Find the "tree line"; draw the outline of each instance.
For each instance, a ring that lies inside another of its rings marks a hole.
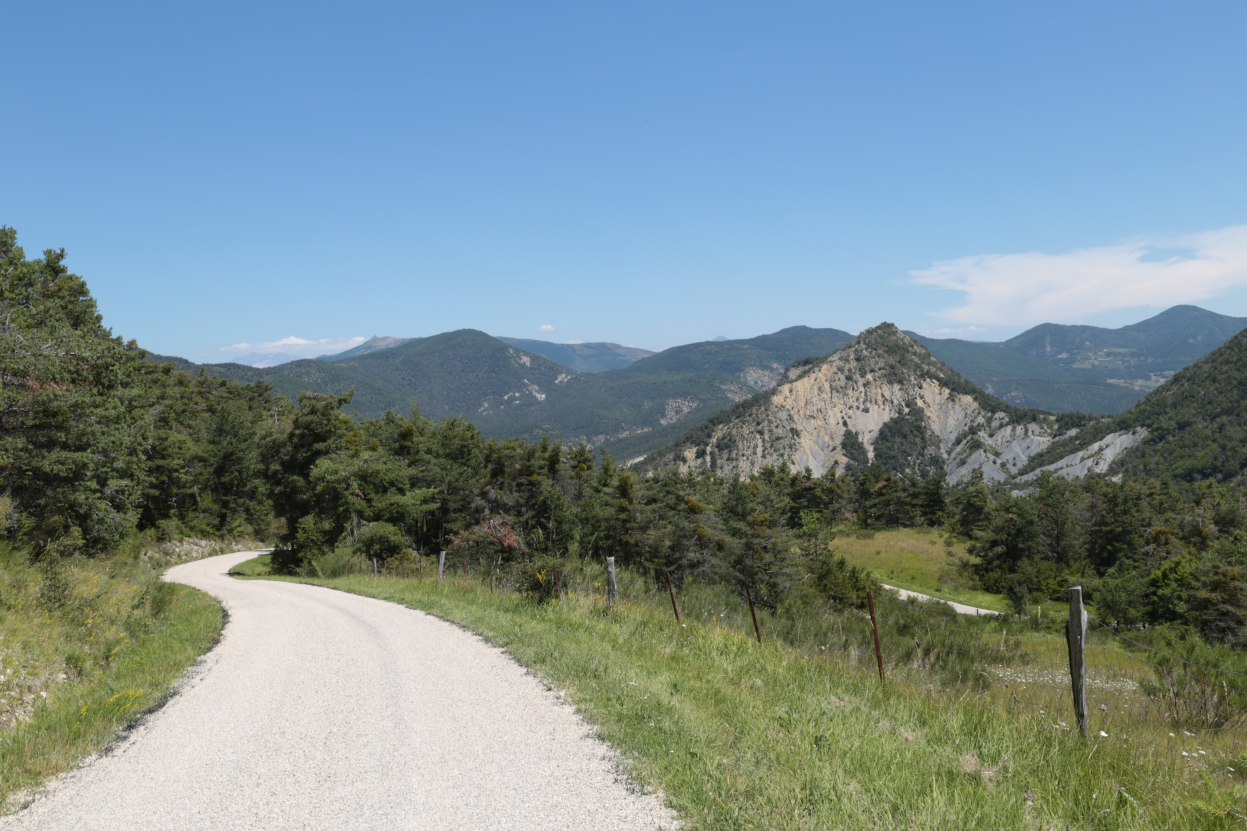
[[[416,411],[360,421],[341,412],[351,397],[305,393],[292,402],[263,383],[239,384],[146,362],[136,344],[111,336],[81,278],[67,272],[62,250],[27,260],[12,229],[0,229],[0,526],[35,559],[104,555],[136,537],[253,536],[275,540],[274,567],[289,573],[341,573],[371,560],[402,564],[444,550],[462,560],[538,569],[560,561],[609,556],[654,580],[749,582],[756,600],[773,609],[816,594],[824,603],[856,603],[873,579],[834,553],[837,533],[921,526],[967,542],[972,555],[949,572],[950,581],[1007,595],[1020,613],[1034,600],[1062,599],[1069,584],[1081,584],[1103,617],[1127,625],[1191,626],[1209,641],[1241,646],[1247,641],[1247,518],[1241,486],[1210,481],[1191,485],[1166,478],[1071,481],[1046,475],[1023,492],[977,480],[949,489],[941,474],[892,469],[865,456],[821,476],[772,466],[747,481],[666,469],[643,477],[584,445],[487,438],[462,417],[432,421]]]

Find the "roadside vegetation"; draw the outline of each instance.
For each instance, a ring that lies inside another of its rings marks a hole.
[[[558,688],[626,759],[631,773],[644,785],[661,791],[691,829],[934,828],[1221,828],[1234,818],[1237,781],[1182,754],[1197,743],[1187,736],[1158,740],[1155,732],[1104,717],[1088,740],[1066,728],[1069,694],[1022,700],[1001,684],[985,690],[909,656],[888,662],[888,683],[881,684],[871,651],[856,648],[870,624],[857,610],[834,613],[830,631],[851,625],[858,634],[837,640],[827,631],[798,630],[767,610],[759,613],[764,643],[758,643],[739,597],[720,586],[689,583],[678,596],[682,623],[675,622],[667,594],[654,592],[643,575],[620,571],[620,602],[610,609],[604,596],[605,572],[597,563],[566,562],[560,570],[562,593],[545,598],[521,577],[496,575],[492,593],[487,574],[449,570],[439,584],[433,562],[415,562],[407,578],[358,574],[330,579],[288,578],[402,603],[475,630]],[[1012,641],[1000,667],[1026,666],[1021,641]],[[269,564],[263,558],[235,568],[237,574],[263,575]],[[903,634],[884,631],[884,653],[897,656]],[[1044,712],[1045,699],[1063,709]]]
[[[1247,506],[1238,417],[1247,333],[1232,340],[1150,396],[1143,411],[1164,414],[1149,440],[1168,462],[1078,483],[1043,475],[1023,491],[977,479],[949,489],[940,470],[925,464],[928,437],[902,424],[869,455],[861,441],[846,465],[822,474],[769,466],[747,481],[666,468],[643,475],[584,443],[488,439],[466,418],[428,419],[418,411],[359,421],[344,413],[353,396],[304,393],[292,402],[259,380],[246,386],[152,362],[105,327],[84,282],[65,268],[63,250],[27,260],[12,229],[0,228],[0,540],[3,547],[4,677],[19,678],[14,712],[24,725],[5,737],[5,781],[19,788],[62,763],[126,720],[119,714],[92,739],[75,745],[64,730],[87,731],[96,689],[114,709],[130,694],[125,719],[158,699],[165,657],[157,646],[170,636],[169,680],[211,641],[214,624],[179,623],[217,614],[189,593],[170,597],[153,580],[184,537],[276,539],[273,573],[372,591],[412,591],[411,602],[478,629],[584,700],[585,710],[656,773],[643,776],[693,804],[723,804],[705,822],[723,828],[753,800],[752,823],[768,828],[805,815],[812,826],[1009,824],[1026,816],[1004,798],[1006,779],[1032,789],[1030,813],[1088,827],[1133,815],[1114,803],[1100,820],[1087,812],[1117,792],[1148,807],[1146,823],[1198,824],[1195,793],[1206,786],[1208,802],[1247,816],[1247,786],[1231,775],[1247,764],[1218,751],[1216,770],[1170,759],[1169,736],[1233,737],[1247,713]],[[1093,614],[1094,670],[1100,718],[1123,718],[1140,745],[1067,742],[1050,713],[1065,695],[1060,611],[1070,586],[1081,586]],[[672,713],[689,706],[688,732],[628,737],[628,709],[609,716],[608,707],[632,700],[588,693],[598,670],[637,675]],[[881,582],[1005,612],[979,621],[899,602],[876,589]],[[911,683],[871,688],[866,591],[875,591],[886,671]],[[597,572],[614,557],[628,603],[607,613]],[[958,766],[975,769],[986,814],[971,814]],[[766,646],[738,654],[753,628],[741,596],[753,598]],[[821,815],[803,805],[828,802],[850,813],[866,794],[877,815]],[[663,623],[669,591],[684,605],[687,628]],[[435,591],[428,576],[443,550],[453,575]],[[788,746],[781,794],[762,780]],[[511,592],[486,602],[482,581],[493,572]],[[581,632],[586,640],[562,658],[553,652],[560,636]],[[802,774],[815,757],[852,775]],[[683,742],[661,762],[644,754],[673,737]],[[728,715],[731,709],[775,714],[754,725]],[[638,653],[628,658],[621,632],[634,630]],[[1091,429],[1087,417],[1065,414],[1061,424]],[[49,751],[20,743],[46,733]],[[129,552],[158,545],[166,549],[138,559]],[[367,582],[371,571],[408,578]],[[67,721],[71,689],[80,718]],[[672,695],[688,687],[695,705]],[[816,725],[845,724],[834,736]],[[135,659],[134,676],[116,675]]]
[[[163,703],[182,672],[217,641],[222,625],[222,608],[207,595],[187,587],[158,581],[158,572],[136,551],[107,558],[50,559],[32,564],[27,553],[0,542],[0,805],[9,811],[22,805],[31,788],[74,767],[82,757],[100,751],[133,721]],[[205,555],[221,549],[204,548]]]

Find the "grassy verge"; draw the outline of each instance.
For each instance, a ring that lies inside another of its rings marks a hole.
[[[139,716],[161,705],[184,670],[217,641],[223,624],[221,606],[200,591],[161,582],[143,558],[131,557],[93,561],[75,560],[49,567],[32,567],[19,552],[0,549],[0,699],[5,722],[0,726],[0,803],[10,810],[21,804],[25,792],[54,775],[71,769],[82,757],[102,749]]]
[[[605,739],[625,753],[638,780],[659,789],[692,829],[903,829],[1220,828],[1228,818],[1214,809],[1236,809],[1244,797],[1198,762],[1155,740],[1137,741],[1122,733],[1082,740],[1011,696],[978,698],[900,680],[882,686],[874,672],[819,646],[799,648],[769,639],[760,647],[739,625],[725,625],[709,603],[685,597],[685,626],[676,626],[663,597],[639,591],[634,577],[624,576],[623,603],[610,610],[595,592],[596,573],[575,581],[571,596],[543,606],[510,592],[491,593],[482,581],[455,576],[446,580],[351,577],[309,582],[405,604],[469,627],[508,651],[564,692]],[[262,562],[245,570],[262,573]]]

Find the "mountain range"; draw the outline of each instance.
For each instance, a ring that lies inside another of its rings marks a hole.
[[[766,467],[809,469],[814,477],[833,469],[862,468],[872,459],[892,471],[915,470],[926,475],[942,470],[953,485],[980,471],[988,481],[1002,481],[1015,475],[1033,455],[1047,448],[1063,430],[1059,418],[1050,414],[1017,408],[981,390],[934,357],[930,351],[891,324],[885,323],[860,333],[850,344],[821,360],[793,364],[780,384],[714,416],[670,446],[644,459],[643,470],[675,466],[686,472],[707,470],[729,477],[750,478]]]
[[[722,408],[771,387],[794,360],[831,352],[853,339],[848,332],[797,326],[757,338],[688,344],[646,356],[622,368],[594,373],[580,372],[476,330],[460,330],[408,341],[354,356],[294,361],[270,369],[231,364],[198,365],[179,359],[150,354],[148,360],[173,363],[180,369],[201,370],[242,383],[265,381],[279,394],[295,397],[302,391],[341,392],[354,388],[355,396],[345,410],[363,417],[377,417],[387,410],[406,411],[416,406],[431,419],[464,415],[488,436],[538,439],[546,435],[569,442],[583,441],[627,458],[638,458],[678,437],[685,430]]]
[[[346,352],[264,368],[230,364],[196,365],[182,359],[151,355],[148,360],[173,363],[180,369],[207,371],[233,381],[270,383],[277,393],[294,397],[306,390],[356,393],[346,411],[372,418],[388,410],[407,411],[416,405],[429,418],[465,416],[488,436],[538,439],[544,435],[570,442],[584,441],[625,459],[638,459],[668,444],[722,410],[775,387],[797,361],[810,365],[854,340],[846,331],[798,326],[750,339],[708,341],[674,347],[657,353],[607,343],[569,344],[491,336],[475,330],[460,330],[422,338],[376,337]],[[1080,410],[1111,415],[1121,413],[1178,370],[1206,354],[1247,326],[1247,318],[1235,318],[1183,305],[1121,329],[1044,324],[1000,344],[905,335],[906,341],[923,346],[937,361],[997,400],[997,413],[1030,408],[1056,412]]]
[[[919,342],[887,323],[864,331],[846,347],[821,360],[794,364],[780,385],[720,413],[637,465],[642,471],[674,466],[686,471],[708,470],[729,477],[751,477],[767,466],[810,470],[813,476],[876,462],[889,471],[943,472],[950,484],[964,482],[977,472],[987,481],[1010,481],[1024,486],[1046,471],[1073,478],[1122,474],[1172,478],[1187,483],[1240,478],[1247,469],[1247,330],[1241,331],[1210,353],[1174,374],[1128,411],[1111,418],[1090,419],[1080,415],[1061,416],[1016,407],[982,390],[940,361]]]
[[[1013,404],[1056,412],[1073,411],[1114,414],[1128,409],[1180,369],[1205,355],[1247,327],[1247,318],[1222,315],[1188,305],[1171,308],[1141,322],[1114,329],[1076,325],[1042,324],[1002,343],[978,343],[954,339],[932,339],[909,333],[913,338],[928,348],[936,357],[988,391]]]

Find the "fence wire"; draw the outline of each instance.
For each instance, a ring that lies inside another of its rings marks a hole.
[[[887,591],[874,595],[873,623],[865,594],[827,594],[824,615],[786,618],[780,609],[757,609],[762,640],[781,641],[827,660],[873,670],[882,662],[884,683],[906,686],[927,694],[977,698],[983,705],[1006,709],[1044,728],[1077,734],[1069,652],[1063,619],[959,614],[941,600],[903,599]],[[1128,741],[1139,753],[1178,754],[1193,767],[1241,780],[1247,778],[1247,673],[1209,666],[1146,644],[1143,637],[1088,615],[1085,656],[1088,741]],[[583,565],[559,570],[556,588],[554,572],[535,576],[522,565],[448,558],[439,578],[452,585],[465,584],[507,594],[532,594],[534,582],[550,584],[550,598],[576,593],[606,605],[605,571]],[[689,608],[681,586],[674,592],[684,625],[731,627],[753,638],[753,622],[743,592]],[[636,575],[620,574],[620,602],[646,602],[673,615],[665,581],[661,592]],[[439,579],[436,559],[386,566],[378,571],[382,576]]]

